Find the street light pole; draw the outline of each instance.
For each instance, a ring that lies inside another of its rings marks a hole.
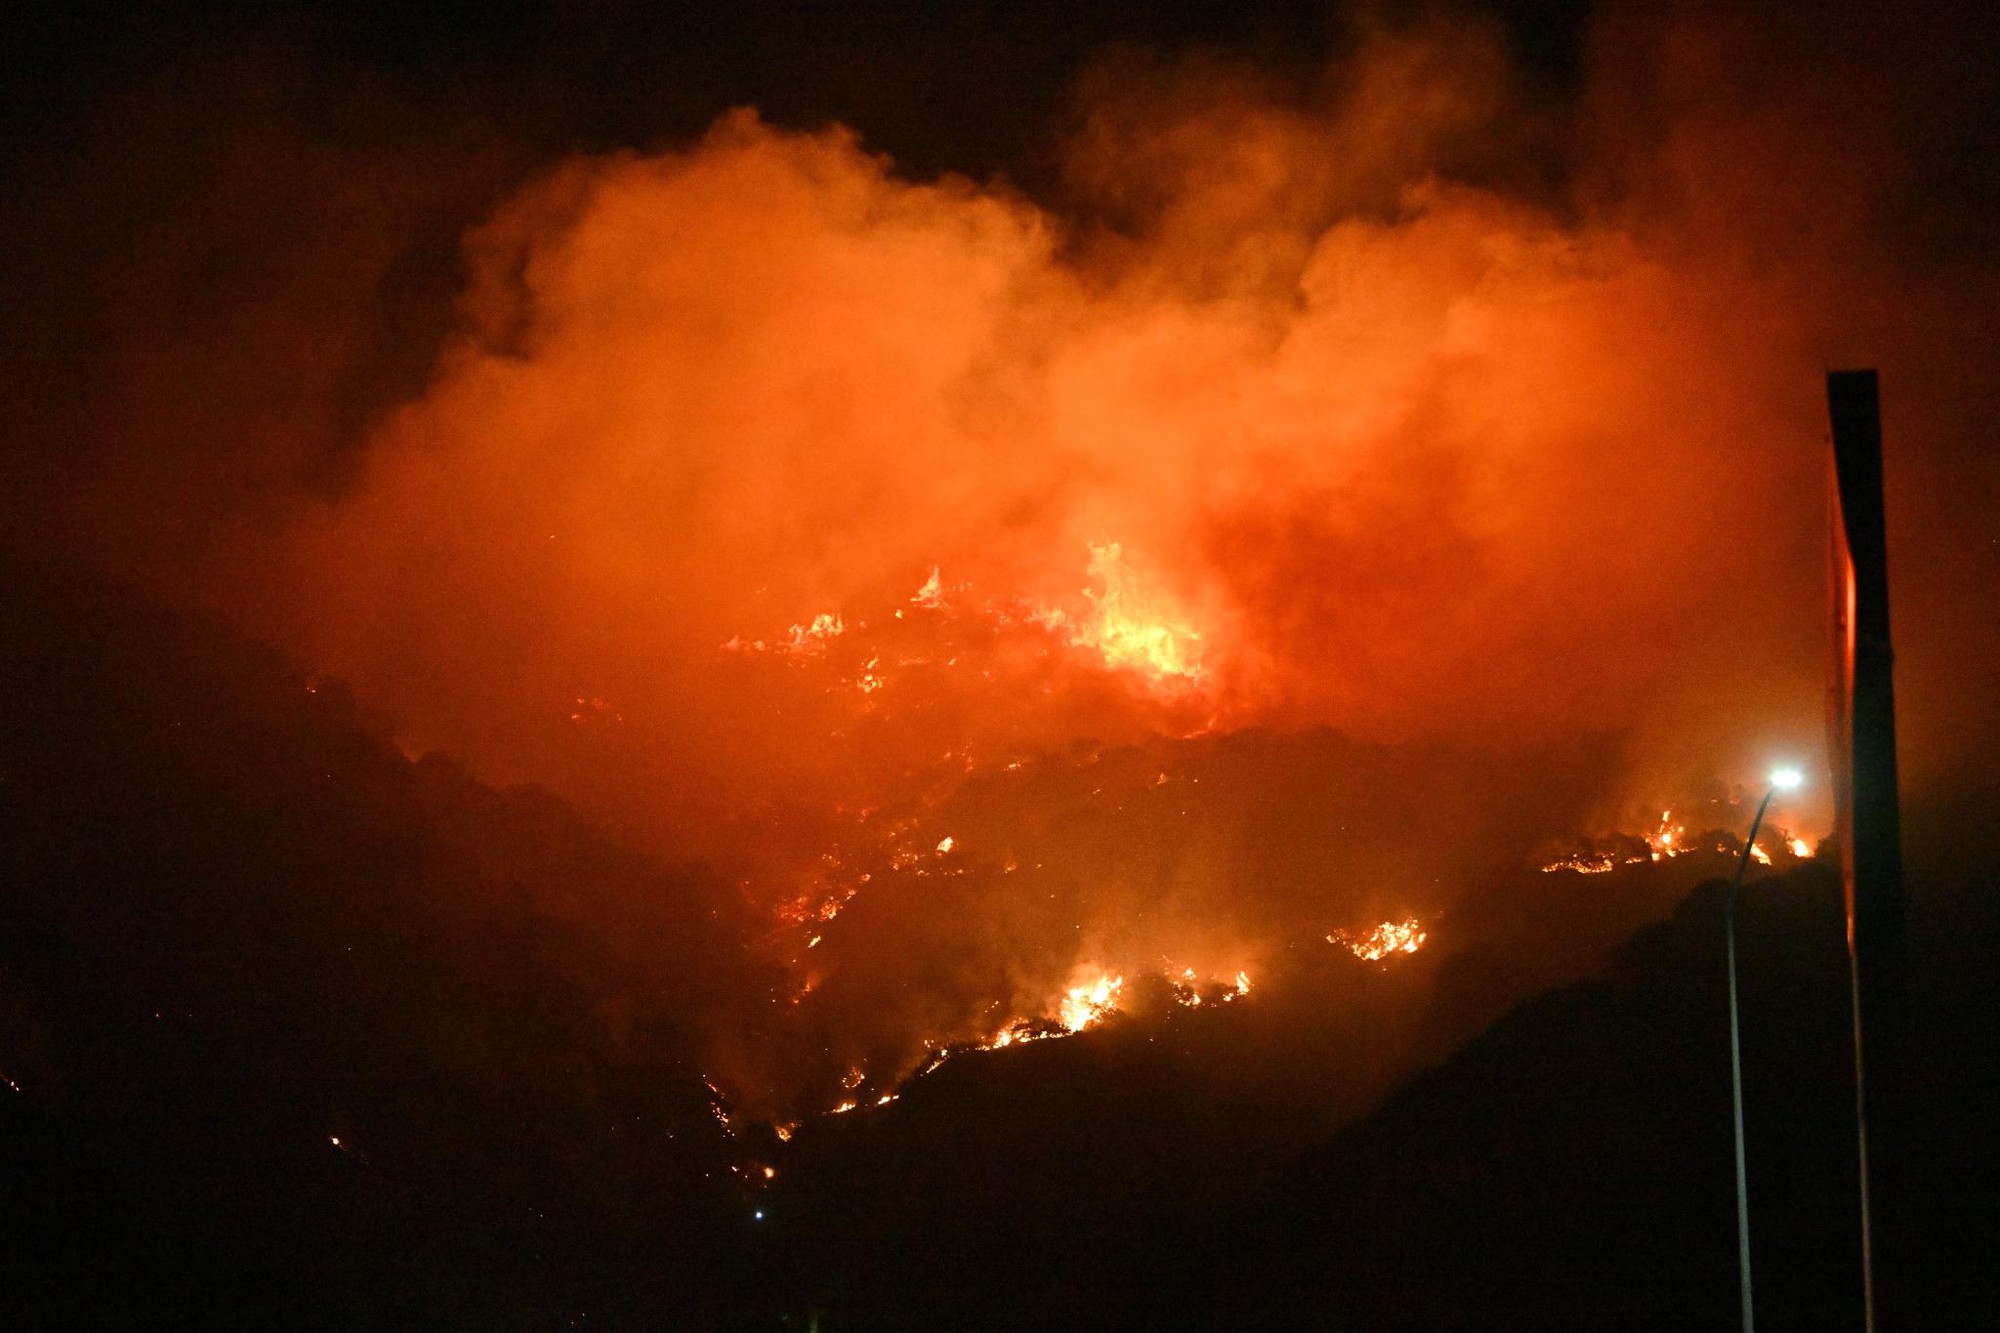
[[[1754,1318],[1743,1103],[1735,924],[1738,895],[1764,817],[1778,790],[1798,787],[1803,777],[1796,769],[1782,769],[1772,775],[1771,782],[1758,807],[1728,892],[1726,911],[1726,934],[1736,1194],[1741,1317],[1744,1333],[1754,1333]]]

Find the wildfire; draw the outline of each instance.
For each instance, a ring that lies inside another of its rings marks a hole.
[[[1165,702],[1206,704],[1210,644],[1178,602],[1142,580],[1118,541],[1088,546],[1088,577],[1079,599],[1055,602],[979,589],[932,564],[912,590],[884,605],[834,608],[760,638],[735,637],[722,646],[727,653],[775,658],[877,720],[889,715],[921,679],[991,682],[1023,660],[1040,662],[1028,680],[1045,681],[1047,668],[1123,676]],[[990,867],[972,849],[992,840],[967,837],[968,830],[923,829],[920,813],[871,821],[879,804],[862,795],[860,843],[830,850],[772,905],[778,927],[790,935],[793,966],[828,939],[825,928],[870,881],[866,863],[900,876],[971,875],[1018,869],[1012,855],[996,854]],[[960,1054],[1073,1036],[1103,1025],[1133,997],[1126,983],[1136,972],[1090,959],[1040,1004],[1007,1009],[996,1003],[970,1027],[925,1043],[926,1056],[898,1069],[873,1072],[851,1065],[821,1103],[820,1115],[845,1115],[894,1102],[908,1085]],[[1212,974],[1160,960],[1165,993],[1182,1008],[1211,1008],[1242,999],[1253,985],[1248,971]],[[1414,920],[1341,941],[1371,961],[1418,950],[1427,937]],[[953,746],[930,763],[935,773],[976,768],[971,746]],[[823,974],[817,967],[792,986],[792,1003],[803,1002]],[[1200,781],[1159,771],[1147,775],[1153,787]],[[1018,770],[1022,759],[1002,751],[990,763]],[[717,1119],[735,1128],[718,1094]]]
[[[1664,810],[1661,816],[1659,826],[1647,839],[1651,852],[1651,859],[1655,861],[1672,857],[1687,849],[1684,845],[1676,846],[1676,839],[1685,835],[1685,827],[1672,823],[1672,810]]]
[[[1380,961],[1396,954],[1414,954],[1426,943],[1428,936],[1416,918],[1399,922],[1385,921],[1371,930],[1360,933],[1337,930],[1326,937],[1328,942],[1345,947],[1357,957],[1367,961]]]
[[[973,597],[970,583],[947,585],[935,564],[905,606],[894,607],[875,619],[848,619],[839,611],[822,612],[772,638],[734,636],[720,646],[724,652],[747,655],[777,655],[798,666],[820,661],[840,673],[840,685],[868,697],[894,684],[900,671],[912,668],[957,668],[963,651],[909,640],[926,626],[974,635],[1029,634],[1041,640],[1043,653],[1059,648],[1084,649],[1106,670],[1134,675],[1156,689],[1180,691],[1205,681],[1205,639],[1168,600],[1148,589],[1126,564],[1120,542],[1089,545],[1088,577],[1094,585],[1081,591],[1086,606],[1050,604],[1017,595]],[[835,641],[845,636],[848,645],[837,653]]]
[[[1098,1023],[1117,1010],[1117,996],[1125,984],[1122,977],[1099,973],[1094,980],[1071,986],[1059,1005],[1057,1020],[1070,1033],[1080,1032]]]
[[[892,1079],[872,1086],[867,1070],[851,1065],[840,1079],[841,1094],[822,1114],[836,1116],[889,1105],[900,1099],[905,1088],[963,1053],[996,1051],[1023,1044],[1065,1038],[1098,1026],[1119,1012],[1126,981],[1124,974],[1093,964],[1073,971],[1070,984],[1036,1014],[1008,1018],[983,1039],[943,1043],[927,1042],[928,1054],[919,1064]],[[1246,969],[1204,982],[1193,967],[1174,970],[1170,964],[1162,974],[1175,1001],[1191,1008],[1231,1003],[1249,994],[1253,982]],[[1426,938],[1420,931],[1384,952],[1414,952]],[[779,1141],[789,1141],[801,1125],[792,1120],[773,1127]],[[1399,926],[1387,922],[1378,932],[1415,931],[1415,921]]]
[[[1664,810],[1655,829],[1643,835],[1618,834],[1601,840],[1586,840],[1579,850],[1542,866],[1544,872],[1572,871],[1581,874],[1605,873],[1626,866],[1665,861],[1688,854],[1710,852],[1731,858],[1744,853],[1743,843],[1732,834],[1719,829],[1691,838],[1684,823],[1676,822],[1672,810]],[[1815,852],[1808,840],[1774,829],[1780,853],[1796,860],[1810,859]],[[1761,843],[1753,843],[1748,850],[1749,857],[1762,866],[1774,865],[1772,853]]]
[[[729,1109],[729,1100],[713,1081],[705,1077],[701,1080],[711,1095],[709,1101],[709,1110],[725,1133],[731,1137],[736,1135],[736,1127]]]
[[[823,613],[818,615],[807,625],[790,626],[788,642],[779,650],[796,656],[813,656],[825,654],[829,640],[845,632],[843,621],[839,614]]]
[[[1080,969],[1076,975],[1089,979],[1076,981],[1041,1015],[1009,1019],[991,1038],[971,1045],[973,1049],[996,1050],[1023,1043],[1069,1036],[1097,1025],[1118,1011],[1118,1000],[1125,984],[1123,976],[1096,969]],[[922,1072],[928,1072],[950,1054],[947,1049]]]
[[[1203,677],[1203,647],[1201,635],[1186,625],[1139,587],[1137,579],[1123,563],[1121,544],[1114,542],[1090,547],[1089,573],[1103,584],[1103,592],[1086,592],[1095,614],[1070,635],[1072,646],[1089,647],[1101,654],[1108,668],[1136,670],[1155,681],[1169,680],[1196,683]]]
[[[1183,968],[1178,975],[1169,975],[1168,984],[1176,1002],[1186,1007],[1197,1008],[1209,1003],[1227,1003],[1248,994],[1251,986],[1250,976],[1244,971],[1238,971],[1232,980],[1227,982],[1213,982],[1204,988],[1200,983],[1194,968]]]
[[[1654,830],[1639,837],[1620,836],[1613,847],[1594,846],[1544,866],[1544,872],[1571,870],[1581,873],[1606,873],[1620,866],[1667,860],[1696,849],[1688,843],[1685,825],[1675,822],[1672,809],[1662,811],[1658,824]]]
[[[772,652],[795,658],[812,658],[825,656],[831,641],[845,633],[847,627],[841,615],[835,612],[816,614],[810,621],[789,626],[786,637],[782,641],[747,640],[737,635],[721,645],[723,651],[758,654]]]
[[[1641,857],[1619,858],[1616,854],[1609,852],[1579,852],[1542,866],[1544,873],[1551,873],[1568,870],[1581,874],[1609,873],[1622,863],[1631,864],[1646,859]]]
[[[776,1180],[778,1172],[775,1166],[758,1160],[746,1160],[729,1166],[730,1173],[739,1177],[746,1188],[753,1193],[768,1187]]]

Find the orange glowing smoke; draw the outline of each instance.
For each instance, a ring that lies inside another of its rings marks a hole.
[[[1007,190],[903,180],[844,131],[786,134],[739,112],[684,152],[576,161],[525,192],[468,241],[467,335],[444,355],[428,392],[384,427],[351,496],[296,528],[293,642],[407,723],[415,744],[459,753],[496,781],[540,780],[662,847],[732,863],[746,851],[745,811],[827,807],[902,784],[920,758],[1252,725],[1330,724],[1379,739],[1472,731],[1503,739],[1640,724],[1677,704],[1684,662],[1656,651],[1660,623],[1704,624],[1732,569],[1695,556],[1724,546],[1761,569],[1785,569],[1771,524],[1738,522],[1816,481],[1814,406],[1763,392],[1770,347],[1788,345],[1782,302],[1762,305],[1744,276],[1678,269],[1610,222],[1578,225],[1496,194],[1429,178],[1417,160],[1397,190],[1326,170],[1389,123],[1411,144],[1485,93],[1407,85],[1400,51],[1358,101],[1317,122],[1232,102],[1107,106],[1078,152],[1079,181],[1138,187],[1161,202],[1152,241],[1102,246]],[[1718,484],[1739,440],[1800,440],[1743,486]],[[542,726],[578,698],[616,700],[617,728]],[[842,692],[758,664],[839,667]],[[1703,692],[1724,693],[1736,654],[1703,659]],[[1760,709],[1773,697],[1765,674],[1739,696]]]
[[[1562,208],[1449,178],[1430,155],[1516,121],[1499,48],[1463,32],[1433,53],[1404,38],[1367,46],[1327,104],[1296,107],[1199,70],[1093,91],[1065,170],[1080,215],[1061,217],[1002,185],[907,178],[845,130],[779,131],[741,110],[678,151],[575,159],[524,190],[467,240],[464,324],[420,397],[385,422],[351,491],[292,528],[279,635],[404,722],[406,745],[464,755],[483,778],[545,784],[651,849],[706,861],[740,891],[806,1022],[823,1009],[865,1033],[798,1040],[837,1069],[864,1051],[917,1053],[926,1034],[998,1044],[1089,1028],[1153,958],[1249,958],[1278,939],[1277,889],[1228,885],[1230,840],[1261,816],[1232,809],[1180,866],[1091,881],[1059,874],[1080,849],[1048,836],[1039,865],[1015,861],[1005,818],[934,826],[926,816],[991,779],[1054,758],[1076,775],[1040,828],[1063,830],[1092,802],[1155,811],[1082,771],[1119,747],[1331,727],[1374,744],[1468,738],[1497,749],[1587,734],[1625,737],[1638,769],[1704,759],[1751,714],[1765,727],[1817,727],[1816,662],[1763,648],[1814,639],[1820,562],[1785,516],[1822,484],[1820,406],[1808,392],[1824,353],[1788,284],[1626,190]],[[907,937],[965,962],[915,980],[871,969],[847,932],[890,951]],[[1377,961],[1421,948],[1426,934],[1412,920],[1335,941]],[[1108,947],[1144,884],[1166,884],[1145,950]],[[1686,832],[1664,820],[1641,855],[1678,855]],[[1767,595],[1749,609],[1734,595],[1742,568],[1759,569]],[[1043,992],[1081,958],[1104,973]],[[926,1007],[921,987],[981,990]]]

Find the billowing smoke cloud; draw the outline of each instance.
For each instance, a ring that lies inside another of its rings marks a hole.
[[[684,835],[769,798],[865,794],[871,769],[910,762],[909,745],[829,758],[829,738],[900,707],[904,684],[891,664],[866,696],[800,689],[719,646],[778,639],[826,614],[861,643],[938,572],[952,599],[1088,611],[1118,577],[1158,623],[1199,642],[1201,719],[1216,726],[1329,724],[1371,739],[1465,734],[1495,741],[1627,729],[1735,692],[1792,737],[1811,727],[1820,425],[1811,319],[1777,275],[1600,217],[1576,221],[1431,174],[1426,147],[1506,108],[1490,52],[1462,37],[1449,62],[1400,40],[1368,53],[1330,109],[1302,112],[1209,86],[1205,67],[1156,74],[1146,96],[1112,94],[1077,147],[1076,180],[1124,216],[1120,232],[1078,230],[1000,189],[904,181],[845,132],[781,133],[738,111],[685,152],[578,160],[526,191],[470,239],[469,337],[447,349],[431,389],[378,436],[361,483],[301,539],[309,652],[409,719],[427,742],[468,754],[499,776],[588,784],[631,825],[678,817]],[[1080,724],[1064,690],[1003,691],[968,653],[963,683],[936,682],[926,749],[1012,737],[1038,748],[1117,729],[1118,708]],[[1102,662],[1092,697],[1154,694],[1143,674]],[[571,724],[578,702],[619,720],[614,742]],[[1114,542],[1118,569],[1090,566]]]
[[[977,1002],[1016,1007],[1090,952],[1234,967],[1313,919],[1394,907],[1381,886],[1429,840],[1511,855],[1467,791],[1432,792],[1406,765],[1356,758],[1426,819],[1334,866],[1231,857],[1256,812],[1205,806],[1208,830],[1151,870],[1070,847],[1095,874],[1023,862],[1060,852],[1105,755],[1165,790],[1219,764],[1208,743],[1334,729],[1357,741],[1527,755],[1618,736],[1625,769],[1550,783],[1549,823],[1704,772],[1742,780],[1771,752],[1817,750],[1824,499],[1822,369],[1871,360],[1889,372],[1890,434],[1924,459],[1952,458],[1979,418],[1939,402],[1965,388],[1969,353],[1924,325],[1990,326],[1961,296],[1964,262],[1899,256],[1897,128],[1849,144],[1897,89],[1814,83],[1730,26],[1620,23],[1601,26],[1596,79],[1563,123],[1517,88],[1499,40],[1476,24],[1376,37],[1305,94],[1218,59],[1109,58],[1083,82],[1059,211],[999,184],[906,178],[847,129],[781,130],[739,109],[686,148],[574,157],[517,192],[465,240],[464,334],[448,341],[425,389],[375,430],[352,480],[299,507],[252,544],[258,571],[224,599],[403,722],[408,746],[460,753],[490,779],[543,782],[651,846],[714,860],[802,938],[844,909],[849,966],[801,973],[852,1015],[895,995],[901,1039],[964,1036]],[[1543,834],[1507,787],[1547,773],[1455,751],[1527,838]],[[1365,799],[1294,755],[1266,765],[1269,790]],[[995,783],[1062,771],[1062,799],[999,802],[1031,831],[993,814]],[[1572,154],[1561,190],[1529,167],[1561,145]],[[917,869],[953,878],[950,895],[911,899]],[[969,813],[977,863],[941,845]],[[1296,808],[1270,830],[1280,845],[1313,830]],[[1474,873],[1454,852],[1411,882]]]

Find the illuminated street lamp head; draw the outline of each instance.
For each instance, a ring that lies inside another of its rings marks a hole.
[[[1783,767],[1773,771],[1769,777],[1773,787],[1788,791],[1796,789],[1802,785],[1803,775],[1800,769],[1793,767]]]

